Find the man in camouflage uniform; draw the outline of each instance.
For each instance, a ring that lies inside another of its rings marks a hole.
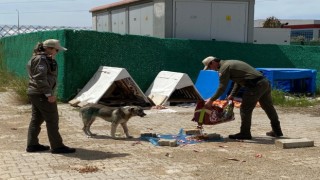
[[[230,94],[228,97],[228,100],[232,100],[242,86],[244,89],[240,108],[241,124],[240,133],[229,135],[229,139],[252,139],[251,132],[251,125],[252,113],[258,101],[270,120],[272,129],[272,131],[266,133],[266,135],[274,137],[278,137],[283,136],[278,116],[272,102],[271,91],[271,87],[269,81],[258,71],[247,63],[237,60],[221,60],[215,57],[210,56],[201,61],[205,66],[204,70],[214,70],[219,72],[219,81],[220,79],[219,87],[214,95],[208,100],[206,102],[205,106],[210,107],[214,101],[220,97],[226,89],[230,79],[235,83]]]

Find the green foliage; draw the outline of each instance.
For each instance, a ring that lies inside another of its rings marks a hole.
[[[300,97],[290,96],[284,92],[279,90],[272,90],[272,97],[274,105],[277,105],[285,107],[303,107],[312,106],[320,102],[314,99],[309,98],[305,96]]]
[[[320,38],[311,40],[310,41],[306,41],[304,36],[295,36],[297,37],[292,37],[290,41],[290,44],[293,45],[301,45],[316,46],[320,46]]]
[[[285,96],[284,92],[277,90],[272,90],[272,97],[274,105],[280,105],[285,103]]]
[[[320,43],[320,38],[312,40],[309,42],[309,45],[318,45],[319,47]]]
[[[291,40],[291,42],[301,42],[305,41],[305,37],[303,36],[295,36],[297,37],[292,37]]]
[[[14,80],[14,75],[5,71],[6,70],[1,70],[0,68],[0,87],[5,88],[3,87],[8,87],[10,84],[10,80],[11,82],[13,78]]]
[[[270,17],[269,16],[263,24],[263,28],[279,28],[281,27],[281,23],[280,20],[273,16]]]
[[[23,103],[28,103],[29,101],[27,94],[28,80],[25,78],[20,78],[16,77],[14,81],[11,82],[11,85],[14,91],[17,93],[18,97],[18,101],[22,102]]]
[[[28,103],[29,101],[28,102],[27,90],[28,80],[25,78],[18,77],[13,74],[3,70],[0,70],[0,92],[4,92],[10,89],[14,90],[18,96],[16,97],[18,98],[17,100],[22,103]]]
[[[316,95],[320,95],[320,86],[316,88]]]

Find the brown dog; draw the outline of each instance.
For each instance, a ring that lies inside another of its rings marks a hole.
[[[133,137],[129,135],[127,124],[128,121],[131,117],[136,116],[144,117],[146,115],[141,107],[137,106],[127,106],[118,108],[105,106],[100,104],[90,104],[85,106],[80,109],[80,114],[82,117],[83,123],[84,125],[82,129],[87,136],[90,137],[94,136],[96,134],[91,133],[90,128],[94,121],[95,121],[96,117],[99,117],[107,121],[112,123],[111,128],[111,137],[115,139],[115,133],[118,125],[121,124],[122,127],[127,138],[131,138]]]

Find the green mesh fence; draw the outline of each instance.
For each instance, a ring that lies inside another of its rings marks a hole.
[[[24,34],[2,38],[0,40],[0,68],[14,73],[22,77],[27,77],[26,65],[29,60],[32,56],[33,50],[38,42],[41,42],[47,39],[59,39],[62,45],[66,44],[65,43],[65,30],[59,30],[55,31],[47,31],[32,33]],[[64,99],[65,99],[64,89],[66,84],[60,82],[63,82],[64,76],[64,54],[60,53],[57,56],[59,66],[58,85],[58,97]]]
[[[76,95],[79,89],[83,88],[100,66],[122,67],[126,69],[142,90],[144,93],[151,84],[158,73],[163,70],[186,73],[195,82],[199,72],[203,67],[201,60],[210,55],[216,56],[222,59],[236,59],[245,61],[255,67],[292,68],[320,69],[320,47],[313,46],[285,45],[264,45],[222,42],[189,40],[171,39],[164,39],[131,35],[123,35],[91,31],[58,30],[45,32],[33,33],[0,39],[0,62],[1,68],[5,68],[19,75],[26,76],[25,65],[31,55],[33,48],[38,41],[42,41],[49,38],[59,39],[68,51],[59,54],[57,58],[59,65],[59,76],[58,97],[64,101],[68,101]],[[320,82],[320,72],[317,75],[317,85],[319,88]]]

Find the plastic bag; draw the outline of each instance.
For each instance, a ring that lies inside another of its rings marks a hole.
[[[198,127],[200,127],[203,125],[213,125],[217,124],[231,121],[235,119],[233,110],[234,108],[234,104],[232,100],[229,100],[225,106],[223,108],[218,106],[214,105],[209,109],[208,109],[204,107],[205,101],[199,101],[195,109],[194,116],[192,120],[198,123]]]

